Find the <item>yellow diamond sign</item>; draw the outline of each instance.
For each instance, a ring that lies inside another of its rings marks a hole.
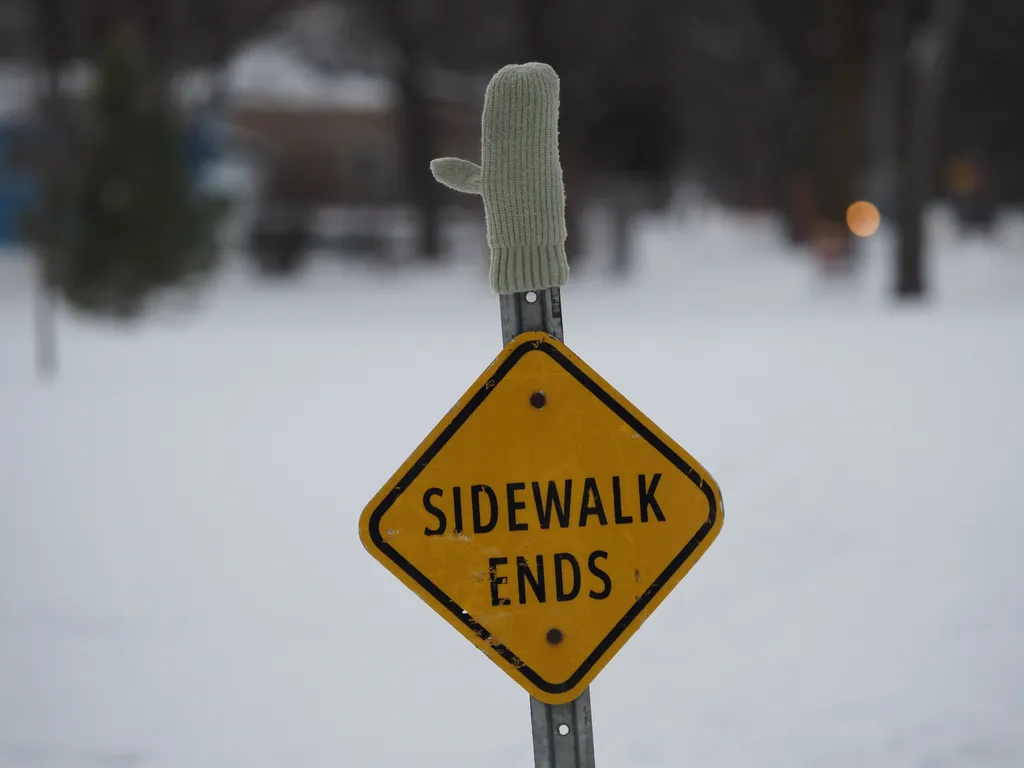
[[[512,340],[365,509],[360,520],[361,540],[370,553],[537,699],[555,705],[576,698],[708,548],[722,525],[721,493],[711,476],[689,455],[558,340],[544,333],[525,333]]]

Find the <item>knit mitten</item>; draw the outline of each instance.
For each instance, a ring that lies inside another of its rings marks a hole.
[[[494,75],[486,90],[482,118],[481,165],[459,158],[442,158],[431,161],[431,170],[436,180],[457,191],[483,196],[488,242],[491,252],[490,283],[495,293],[508,294],[564,285],[569,275],[565,249],[566,232],[564,188],[558,150],[559,80],[553,68],[540,62],[505,66]]]

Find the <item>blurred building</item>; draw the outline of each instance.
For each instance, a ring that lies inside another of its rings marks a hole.
[[[358,206],[392,204],[408,199],[403,186],[404,182],[400,103],[392,81],[384,75],[353,71],[322,73],[283,50],[269,46],[254,46],[239,55],[230,68],[225,122],[263,151],[272,183],[288,198],[322,206]],[[480,149],[479,127],[480,101],[474,90],[454,84],[446,89],[444,75],[438,75],[428,94],[430,115],[438,154],[478,158]]]
[[[248,247],[262,268],[283,273],[298,267],[310,247],[335,253],[370,254],[379,262],[407,259],[415,249],[414,240],[423,223],[409,201],[415,197],[410,189],[402,97],[387,69],[347,62],[321,68],[273,38],[251,43],[238,52],[224,73],[223,125],[234,146],[243,146],[259,180],[245,223],[237,222],[232,237],[243,237],[247,226],[252,237]],[[425,76],[423,110],[431,136],[425,137],[434,154],[480,159],[480,112],[485,82],[453,73],[429,72]],[[446,208],[469,206],[479,201],[438,188]]]

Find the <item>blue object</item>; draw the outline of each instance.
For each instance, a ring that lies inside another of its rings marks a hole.
[[[9,123],[0,125],[0,246],[15,244],[21,239],[18,232],[18,220],[22,212],[32,204],[38,191],[38,184],[23,170],[16,167],[15,148],[19,139],[24,135],[27,124]]]
[[[39,181],[28,168],[18,167],[16,155],[18,145],[35,132],[39,132],[39,125],[28,119],[23,118],[0,123],[0,247],[15,245],[23,243],[19,228],[19,221],[24,212],[34,204],[39,193]],[[208,164],[216,159],[222,150],[222,141],[216,116],[204,115],[188,125],[184,133],[182,144],[183,161],[192,174],[197,174]]]

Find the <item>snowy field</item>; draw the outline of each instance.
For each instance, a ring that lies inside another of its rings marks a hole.
[[[355,264],[323,263],[293,284],[261,285],[232,269],[188,313],[166,309],[130,331],[60,315],[60,375],[50,384],[35,380],[28,270],[19,259],[0,260],[0,768],[519,768],[532,765],[528,699],[519,687],[368,556],[359,543],[356,523],[363,506],[499,350],[498,302],[487,292],[482,264],[462,259],[445,271],[377,272]],[[711,215],[644,227],[639,273],[622,285],[592,269],[574,274],[564,293],[567,344],[689,450],[719,480],[726,502],[725,527],[705,557],[592,686],[598,766],[629,768],[723,767],[938,768],[1024,765],[1024,524],[1020,462],[1024,453],[1024,221],[1006,221],[992,240],[963,239],[939,216],[932,223],[934,300],[898,309],[889,301],[885,235],[872,242],[857,285],[824,285],[805,258],[785,251],[770,223]]]

